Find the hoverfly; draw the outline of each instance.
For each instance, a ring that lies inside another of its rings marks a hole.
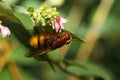
[[[72,38],[71,34],[68,32],[64,32],[53,34],[46,32],[42,32],[42,33],[32,36],[29,42],[30,42],[30,45],[35,48],[35,52],[29,54],[29,56],[36,56],[41,55],[45,53],[49,53],[48,52],[56,49],[61,47],[66,44],[69,44],[71,42]]]

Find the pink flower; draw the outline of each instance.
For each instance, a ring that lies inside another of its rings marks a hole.
[[[0,27],[0,31],[2,35],[2,37],[5,37],[10,36],[10,31],[8,27],[2,27],[4,26]]]
[[[67,20],[60,16],[57,16],[55,21],[52,22],[52,28],[57,32],[61,32],[61,29],[64,29],[63,23],[66,23],[67,21]]]

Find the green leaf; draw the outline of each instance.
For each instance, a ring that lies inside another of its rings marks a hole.
[[[101,77],[105,80],[112,80],[110,74],[103,68],[94,64],[93,64],[88,63],[84,65],[88,70],[91,74],[92,73],[93,76],[97,76]]]
[[[34,76],[34,72],[32,72],[32,67],[31,70],[27,69],[25,69],[22,67],[18,67],[19,69],[19,71],[22,77],[22,80],[37,80],[37,78],[39,78]],[[40,74],[39,70],[38,73]],[[30,67],[31,67],[31,66],[30,65]],[[35,69],[34,68],[34,70],[35,70]]]
[[[54,33],[54,29],[53,31],[52,26],[47,25],[43,28],[48,32],[50,33]]]
[[[47,52],[48,58],[51,58],[49,59],[57,63],[60,63],[62,60],[59,54],[58,50],[53,50],[55,51],[50,51],[48,54]]]
[[[17,5],[13,6],[14,5],[11,6],[15,13],[16,12],[23,13],[27,13],[28,12],[25,7],[21,6],[15,6]]]
[[[72,66],[68,66],[67,68],[67,72],[68,71],[78,76],[83,77],[90,77],[91,75],[91,73],[86,69],[84,69],[78,66],[70,65]]]
[[[15,11],[14,16],[19,19],[26,29],[30,30],[33,29],[33,25],[32,21],[30,17],[24,13],[20,13],[16,12]]]
[[[84,40],[75,34],[74,33],[70,33],[72,34],[72,38],[76,40],[79,40],[81,42],[86,42]]]
[[[74,73],[75,74],[80,75],[78,76],[89,77],[87,76],[92,77],[104,78],[102,79],[106,80],[111,80],[111,77],[109,73],[103,68],[97,65],[90,63],[78,63],[74,61],[68,60],[64,60],[64,63],[68,66],[68,70]],[[83,69],[83,72],[82,73],[77,71],[81,71],[80,70]],[[74,70],[69,70],[72,69],[73,69]],[[86,72],[85,71],[87,71],[87,75]],[[73,71],[76,70],[75,72]],[[71,67],[72,65],[72,68]],[[70,68],[69,69],[69,67],[70,67]],[[79,68],[80,68],[81,69],[79,69]]]
[[[49,58],[47,54],[42,54],[44,55],[35,56],[34,58],[39,61],[44,61],[48,62],[48,63],[55,73],[55,69],[51,59]]]
[[[76,40],[81,41],[79,42],[84,42],[84,40],[79,36],[75,34],[68,30],[63,30],[68,32],[71,33],[73,39]]]
[[[49,65],[50,65],[53,70],[54,71],[55,71],[54,66],[52,62],[56,63],[60,63],[62,60],[60,56],[58,51],[56,50],[52,51],[49,51],[51,52],[38,56],[34,57],[36,60],[41,61],[47,61]]]
[[[15,62],[24,64],[29,65],[37,65],[38,64],[36,60],[32,58],[29,58],[25,57],[25,54],[29,52],[28,51],[24,46],[20,45],[19,46],[12,50],[10,54],[12,54],[8,57],[7,62],[11,61],[15,61]]]
[[[6,67],[4,67],[4,68],[0,74],[0,80],[13,80],[13,77],[12,77],[10,72],[8,68]]]
[[[70,66],[68,65],[73,65],[78,66],[85,69],[87,68],[81,63],[77,63],[77,62],[66,59],[64,59],[63,61],[66,65]]]
[[[8,27],[9,27],[9,28],[12,34],[13,32],[14,35],[20,43],[21,43],[27,48],[31,50],[32,48],[30,44],[29,45],[29,40],[31,36],[29,32],[28,33],[28,29],[27,31],[24,26],[19,23],[11,21],[8,21],[3,23]]]
[[[13,12],[11,6],[8,4],[2,1],[0,3],[0,16],[6,16],[10,18],[14,18]]]
[[[9,4],[6,3],[2,1],[0,1],[0,16],[1,14],[4,15],[8,15],[12,14],[12,9]]]

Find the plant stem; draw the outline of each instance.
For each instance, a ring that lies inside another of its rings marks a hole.
[[[17,67],[16,63],[12,61],[8,63],[8,67],[14,79],[15,80],[22,80],[21,76]]]
[[[8,41],[2,40],[1,42],[0,40],[0,45],[3,45],[1,47],[2,55],[0,57],[0,73],[4,67],[6,63],[6,61],[8,57],[10,54],[9,55],[10,51],[10,47],[7,42]]]

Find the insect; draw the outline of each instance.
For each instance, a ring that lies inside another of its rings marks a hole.
[[[53,34],[51,34],[47,32],[42,32],[42,33],[35,35],[29,40],[31,41],[29,41],[31,46],[35,48],[35,51],[34,52],[29,54],[29,56],[36,56],[41,55],[48,52],[61,47],[66,44],[69,44],[71,42],[72,38],[71,34],[68,32],[64,32]]]

